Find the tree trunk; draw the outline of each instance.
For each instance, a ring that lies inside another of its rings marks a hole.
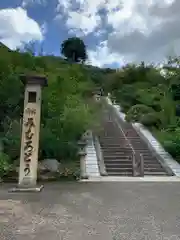
[[[75,57],[75,52],[73,52],[73,62],[77,62],[75,60],[76,55]]]

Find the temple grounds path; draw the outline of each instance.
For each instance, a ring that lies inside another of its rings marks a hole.
[[[85,182],[83,183],[51,183],[45,184],[45,187],[41,193],[8,193],[8,190],[12,185],[6,184],[0,186],[0,240],[65,240],[129,240],[169,240],[173,240],[180,239],[180,182],[174,182],[102,182],[96,183]]]

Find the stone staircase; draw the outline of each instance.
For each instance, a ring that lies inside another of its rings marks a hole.
[[[144,175],[160,176],[164,176],[168,175],[161,165],[157,158],[153,154],[148,148],[146,144],[140,137],[130,123],[124,122],[118,118],[118,121],[112,116],[111,111],[106,110],[103,114],[102,123],[102,128],[99,134],[99,139],[104,159],[104,163],[106,168],[107,174],[110,176],[132,176],[133,174],[132,159],[133,151],[139,154],[143,154],[144,164]]]

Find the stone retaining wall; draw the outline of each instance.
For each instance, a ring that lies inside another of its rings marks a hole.
[[[86,173],[88,177],[96,177],[100,176],[99,168],[98,163],[97,157],[94,145],[92,134],[92,132],[89,132],[89,137],[88,142],[86,146],[85,150],[87,154],[85,158],[86,166]]]

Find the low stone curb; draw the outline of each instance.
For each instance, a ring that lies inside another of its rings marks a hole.
[[[99,168],[98,163],[96,152],[94,145],[92,133],[90,130],[89,133],[87,144],[85,148],[85,150],[87,154],[85,157],[86,167],[86,173],[88,176],[89,177],[96,177],[100,176]]]
[[[167,182],[180,182],[180,177],[174,176],[164,176],[166,177],[153,176],[135,177],[129,177],[131,176],[125,177],[126,176],[114,177],[110,176],[106,177],[104,176],[100,176],[102,177],[90,177],[89,179],[85,180],[80,180],[80,182],[133,182],[131,183],[140,182],[160,182],[158,183]]]
[[[153,136],[150,131],[146,128],[140,123],[135,123],[133,124],[132,124],[135,129],[146,143],[147,143],[151,151],[153,151],[156,155],[157,159],[159,160],[161,164],[166,170],[170,175],[174,175],[180,177],[180,164],[172,158],[170,154],[167,152],[165,150],[162,146]]]

